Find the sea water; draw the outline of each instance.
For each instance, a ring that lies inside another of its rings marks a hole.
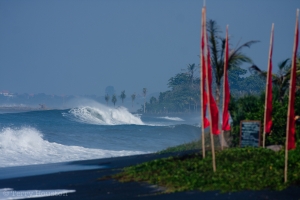
[[[164,114],[160,115],[140,114],[133,114],[123,107],[109,107],[96,103],[92,103],[73,107],[73,108],[61,110],[45,110],[25,112],[0,113],[0,167],[20,166],[38,164],[53,163],[80,160],[103,158],[130,155],[150,153],[159,151],[169,147],[193,141],[200,138],[199,113],[175,115]]]

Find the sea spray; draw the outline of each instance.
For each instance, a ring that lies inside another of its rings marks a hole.
[[[140,151],[127,151],[123,150],[119,151],[96,149],[86,148],[78,146],[68,146],[48,141],[43,139],[43,134],[35,128],[29,127],[24,127],[20,128],[3,128],[0,134],[0,167],[16,166],[23,165],[39,164],[48,163],[63,162],[76,160],[80,160],[100,158],[120,156],[139,154],[147,153]]]
[[[168,147],[177,145],[195,140],[199,138],[199,127],[193,125],[199,122],[199,114],[167,115],[137,114],[129,113],[126,109],[121,107],[115,108],[102,105],[94,101],[82,101],[75,102],[71,109],[57,110],[45,110],[15,113],[6,113],[0,114],[0,167],[50,163],[62,162],[74,160],[83,160],[127,155],[131,155],[139,153],[149,153],[159,151]],[[175,118],[172,120],[160,118],[167,117]],[[71,111],[78,111],[76,117]],[[183,119],[185,121],[176,121],[177,118]]]
[[[145,125],[142,121],[139,116],[136,116],[130,113],[127,109],[123,107],[113,108],[106,107],[102,105],[102,106],[99,105],[98,107],[84,106],[71,109],[68,113],[64,113],[64,116],[68,117],[74,120],[84,123],[92,124],[105,125],[117,125],[126,124]]]

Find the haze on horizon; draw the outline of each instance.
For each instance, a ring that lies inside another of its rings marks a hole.
[[[166,91],[168,79],[178,73],[188,65],[194,63],[199,64],[199,53],[201,11],[203,1],[196,0],[180,1],[182,0],[149,1],[129,0],[125,1],[117,0],[110,1],[48,0],[43,1],[35,0],[26,1],[16,0],[1,0],[0,5],[0,91],[5,90],[16,93],[76,94],[87,94],[104,95],[106,86],[113,86],[118,94],[124,89],[128,97],[134,92],[141,94],[144,87],[150,93]],[[259,67],[266,69],[267,65],[271,25],[275,24],[273,59],[273,72],[277,72],[277,63],[292,56],[293,38],[295,24],[296,10],[300,5],[298,0],[280,1],[264,0],[242,1],[230,0],[224,1],[206,0],[207,18],[215,20],[225,35],[225,28],[228,23],[231,47],[252,40],[261,40],[259,43],[244,51],[254,62]]]

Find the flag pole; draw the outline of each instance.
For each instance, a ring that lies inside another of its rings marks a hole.
[[[201,122],[201,130],[202,148],[202,155],[204,159],[205,157],[205,141],[204,124],[204,113],[203,100],[204,102],[203,96],[203,92],[204,86],[205,84],[203,80],[202,80],[204,76],[203,75],[203,66],[204,68],[203,57],[202,46],[201,46],[203,34],[204,33],[203,29],[204,31],[204,15],[205,11],[203,7],[202,9],[202,13],[201,30],[201,35],[200,40],[201,38],[200,45],[200,49],[201,53],[200,54],[201,72],[200,77],[201,77],[200,86],[200,92],[201,98],[200,96],[201,104],[201,118],[200,116]]]
[[[298,25],[299,9],[297,9],[296,19],[296,23],[295,34],[293,51],[292,60],[292,64],[290,81],[289,90],[289,102],[288,106],[287,125],[286,134],[285,153],[285,158],[284,177],[284,182],[287,183],[288,167],[288,158],[289,140],[289,135],[292,127],[290,126],[294,125],[295,121],[294,120],[294,112],[291,112],[291,107],[295,105],[292,105],[294,102],[295,89],[296,61],[296,56],[298,44]]]
[[[221,137],[221,150],[223,150],[223,140],[224,130],[221,130],[221,134],[220,132],[221,136],[220,139]]]
[[[224,111],[226,112],[228,112],[224,110],[225,108],[225,102],[226,104],[225,100],[226,98],[225,93],[226,95],[225,86],[227,77],[226,73],[227,75],[227,70],[228,66],[227,61],[228,63],[228,24],[226,27],[226,40],[225,49],[224,64],[224,68],[223,85],[223,105],[222,112],[223,110],[223,115],[222,122],[223,120],[222,126],[221,135],[220,139],[221,137],[221,150],[223,150],[224,146],[224,128],[223,130],[224,123],[223,125],[224,121]]]
[[[269,50],[268,65],[267,77],[266,82],[266,87],[265,102],[264,119],[264,123],[263,140],[263,148],[265,148],[265,143],[266,133],[270,130],[266,131],[268,123],[267,120],[267,115],[270,114],[271,111],[268,109],[270,105],[267,103],[272,103],[272,84],[270,82],[272,78],[272,60],[273,43],[274,27],[274,23],[272,23],[271,33]],[[269,96],[269,93],[271,92],[271,96]],[[270,100],[271,102],[268,101]],[[269,91],[270,89],[271,91]],[[269,118],[268,120],[270,120]]]
[[[208,59],[211,59],[207,57],[208,53],[207,37],[206,24],[206,10],[204,7],[204,25],[205,29],[204,33],[204,37],[206,53],[205,65],[206,69],[206,86],[208,93],[207,97],[208,99],[208,107],[210,108],[210,94],[209,89],[208,72]],[[213,132],[212,123],[212,117],[211,108],[210,110],[209,108],[210,126],[210,133],[211,143],[212,159],[213,171],[216,172],[215,152],[214,141],[213,135],[212,130]]]

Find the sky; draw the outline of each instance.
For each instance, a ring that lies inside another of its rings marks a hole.
[[[0,0],[0,91],[6,90],[13,93],[41,93],[61,95],[105,95],[105,88],[113,85],[118,95],[124,89],[128,97],[133,93],[142,94],[142,88],[147,88],[148,93],[162,92],[167,90],[168,79],[186,68],[188,64],[199,64],[201,19],[202,0],[52,0]],[[267,67],[271,27],[274,22],[273,72],[276,72],[278,62],[291,57],[292,53],[295,27],[296,9],[300,7],[300,0],[243,0],[206,0],[207,19],[215,20],[225,38],[225,27],[229,24],[230,49],[251,40],[259,40],[259,43],[253,45],[248,49],[242,51],[253,60],[256,65],[263,69]],[[242,65],[246,70],[250,65]]]

